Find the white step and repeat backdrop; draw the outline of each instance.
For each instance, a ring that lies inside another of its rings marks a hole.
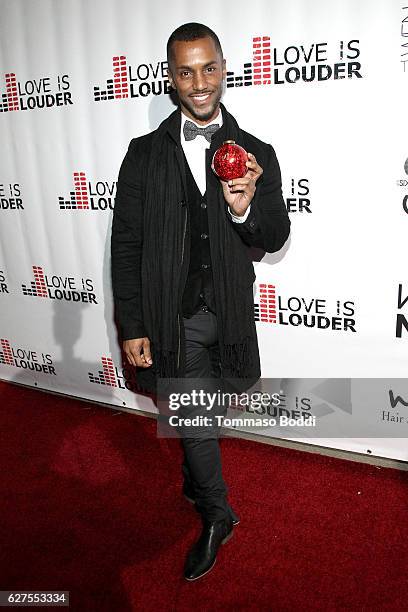
[[[408,85],[408,5],[402,0],[275,0],[206,2],[110,0],[0,0],[0,127],[1,149],[0,186],[0,378],[130,408],[157,411],[150,397],[134,394],[134,373],[122,363],[114,322],[110,278],[110,233],[118,170],[131,138],[153,130],[174,108],[168,94],[165,48],[169,34],[182,22],[203,21],[218,33],[227,59],[228,75],[223,101],[243,128],[274,146],[281,165],[284,195],[292,223],[291,237],[283,249],[256,262],[255,309],[264,377],[283,379],[286,391],[285,411],[294,417],[302,410],[337,425],[313,443],[408,460],[407,438],[408,418],[408,241],[408,147],[406,114]],[[353,437],[348,426],[352,417],[362,426]]]

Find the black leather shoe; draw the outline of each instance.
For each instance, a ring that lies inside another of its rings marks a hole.
[[[189,552],[186,559],[184,570],[184,578],[189,581],[193,581],[203,576],[211,570],[215,563],[218,550],[221,544],[225,544],[233,535],[233,526],[231,517],[229,515],[226,519],[218,521],[204,521],[202,531],[200,536]]]
[[[188,502],[194,504],[195,504],[194,493],[191,487],[185,482],[184,481],[183,488],[183,495]],[[234,526],[238,525],[241,521],[230,506],[230,514],[232,519],[233,525]]]

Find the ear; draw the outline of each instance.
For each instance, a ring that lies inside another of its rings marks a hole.
[[[170,83],[173,88],[175,89],[174,81],[173,79],[173,75],[172,75],[170,67],[168,65],[167,70],[167,76]]]
[[[226,59],[223,59],[222,64],[222,75],[223,79],[226,79],[227,72],[226,63]]]

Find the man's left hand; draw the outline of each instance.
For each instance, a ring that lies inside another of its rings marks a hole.
[[[254,196],[256,189],[256,182],[263,172],[263,170],[257,162],[255,157],[252,153],[248,153],[248,160],[246,163],[248,170],[244,177],[221,182],[225,199],[229,206],[232,213],[238,216],[243,216]]]

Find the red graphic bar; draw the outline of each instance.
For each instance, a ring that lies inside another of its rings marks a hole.
[[[6,85],[6,92],[8,104],[8,111],[15,111],[19,110],[19,101],[18,97],[16,76],[15,73],[5,73]]]
[[[78,209],[89,209],[89,204],[87,186],[86,176],[84,172],[74,172],[73,175],[74,185],[75,191],[76,205]]]
[[[48,293],[45,280],[43,269],[39,266],[32,266],[33,268],[34,277],[36,292],[38,297],[48,297]]]
[[[109,386],[115,387],[117,386],[116,377],[115,371],[112,358],[106,357],[102,357],[102,361],[103,369],[105,384]]]
[[[4,359],[4,363],[10,365],[15,365],[10,344],[10,342],[6,339],[1,339],[1,345],[3,353]]]
[[[113,66],[114,94],[115,98],[128,98],[128,78],[126,56],[113,56]]]
[[[271,84],[271,64],[270,41],[270,36],[264,36],[262,37],[253,37],[253,61],[254,85],[264,85]]]
[[[265,322],[276,323],[276,289],[275,285],[262,283],[259,285],[260,289],[259,312],[259,320]]]

